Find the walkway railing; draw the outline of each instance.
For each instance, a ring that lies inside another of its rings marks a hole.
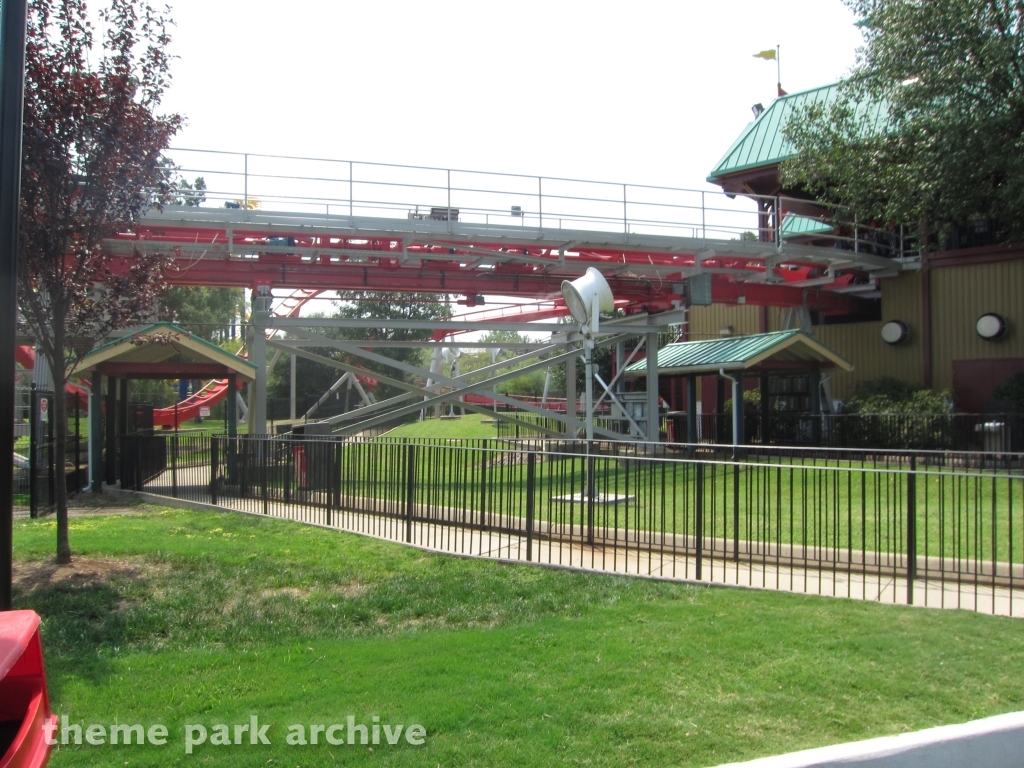
[[[278,437],[204,438],[167,443],[172,465],[136,488],[150,492],[400,541],[446,552],[555,564],[615,573],[732,584],[897,603],[963,608],[1015,616],[1024,610],[1024,474],[1018,469],[939,465],[912,453],[889,462],[816,457],[749,456],[744,460],[645,452],[643,445],[593,444],[560,441],[296,439]],[[141,442],[166,437],[134,437],[133,455],[148,455]]]
[[[233,207],[322,216],[328,222],[350,217],[378,217],[456,222],[484,227],[517,226],[546,230],[569,229],[636,235],[664,235],[704,241],[746,239],[780,243],[791,235],[813,230],[816,241],[841,249],[890,257],[916,255],[916,241],[905,231],[874,228],[851,212],[839,208],[819,220],[796,217],[777,228],[768,210],[806,209],[806,201],[774,196],[730,196],[718,190],[685,188],[346,160],[174,148],[167,152],[179,175],[190,183],[201,176],[207,187],[200,192],[182,188],[178,193],[179,203],[212,207]]]

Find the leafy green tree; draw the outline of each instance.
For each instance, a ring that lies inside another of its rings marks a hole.
[[[981,217],[997,221],[1002,238],[1024,237],[1024,3],[1013,0],[843,0],[861,20],[865,41],[853,72],[839,87],[839,96],[830,106],[810,105],[783,129],[799,153],[781,167],[784,185],[831,204],[849,206],[858,220],[884,225],[916,224],[922,236],[934,241],[950,229]]]
[[[231,330],[235,325],[244,305],[244,294],[241,288],[227,288],[175,287],[170,289],[161,302],[160,318],[181,325],[194,334],[210,341],[221,342],[231,337]]]
[[[163,93],[169,83],[168,18],[143,0],[108,0],[93,17],[82,0],[31,0],[28,11],[18,278],[19,308],[23,323],[33,335],[49,365],[56,391],[60,393],[91,345],[115,329],[148,318],[165,287],[166,255],[138,256],[128,272],[118,272],[100,247],[102,240],[129,229],[142,211],[171,197],[159,160],[183,118],[159,113]],[[70,562],[65,482],[56,482],[57,562]],[[54,398],[55,466],[64,468],[67,425],[65,397]],[[98,17],[104,28],[98,40],[90,19]]]

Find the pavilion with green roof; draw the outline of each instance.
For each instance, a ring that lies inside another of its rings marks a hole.
[[[108,484],[115,481],[118,468],[113,458],[117,453],[118,438],[129,432],[128,406],[130,381],[144,379],[213,379],[228,380],[228,393],[235,392],[239,383],[251,383],[256,377],[256,365],[168,322],[159,322],[130,332],[96,348],[83,358],[78,367],[78,374],[90,373],[92,377],[92,413],[103,413],[103,378],[107,377],[106,417],[90,419],[90,462],[95,468],[104,467],[105,472],[92,472],[93,491],[101,490],[101,479],[104,474]],[[236,411],[228,400],[228,436],[237,435]],[[103,463],[102,456],[104,441],[108,460]]]
[[[771,397],[779,395],[769,390],[770,377],[783,378],[799,375],[808,378],[807,395],[810,400],[810,414],[821,414],[820,379],[822,370],[838,368],[849,372],[854,369],[851,363],[814,337],[800,330],[789,330],[753,335],[682,342],[668,345],[658,350],[657,367],[660,377],[685,377],[687,384],[687,442],[696,443],[698,438],[695,408],[698,377],[709,375],[731,379],[733,403],[741,402],[745,379],[759,378],[761,386],[761,404],[762,434],[767,434]],[[733,407],[733,445],[744,443],[742,409]],[[639,361],[627,367],[624,374],[627,379],[636,379],[646,376],[646,361]]]

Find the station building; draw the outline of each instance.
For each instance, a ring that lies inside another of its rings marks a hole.
[[[852,372],[841,369],[827,373],[828,386],[836,401],[848,398],[858,383],[888,376],[928,388],[952,391],[958,412],[983,413],[995,387],[1024,368],[1024,244],[996,243],[990,222],[980,220],[954,233],[938,250],[913,256],[918,267],[878,278],[870,290],[861,292],[863,311],[851,316],[828,317],[805,313],[804,322],[816,338],[853,364]],[[801,191],[784,187],[779,175],[780,163],[795,156],[795,149],[782,133],[783,126],[808,102],[827,103],[836,97],[836,84],[779,97],[745,128],[707,177],[727,193],[763,201],[768,197],[785,200],[778,214],[783,241],[844,244],[814,214],[814,202]],[[717,304],[691,307],[687,335],[693,340],[771,332],[793,327],[793,316],[773,307]],[[704,386],[699,396],[705,413],[716,411],[722,388]],[[665,396],[674,395],[672,381],[664,380]],[[770,222],[775,212],[764,210],[763,219]],[[893,241],[905,233],[891,233]]]

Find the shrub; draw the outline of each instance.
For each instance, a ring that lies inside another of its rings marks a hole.
[[[883,377],[878,379],[862,383],[857,386],[852,397],[843,404],[842,413],[880,414],[884,413],[907,414],[939,414],[952,412],[952,394],[947,390],[936,392],[890,377]]]
[[[1012,376],[997,387],[992,394],[992,399],[997,400],[1005,400],[1014,402],[1018,410],[1024,412],[1024,370]]]

